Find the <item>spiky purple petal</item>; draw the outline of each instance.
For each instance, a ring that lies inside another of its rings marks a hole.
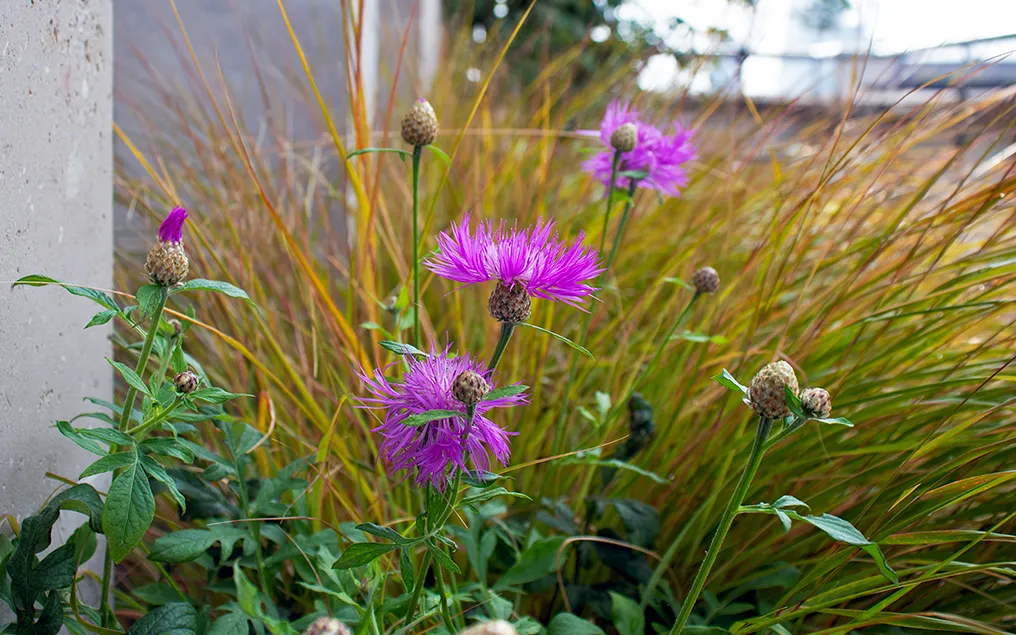
[[[169,214],[161,224],[158,231],[158,236],[160,241],[170,243],[180,243],[182,240],[182,232],[184,224],[188,216],[187,211],[181,207],[175,207]]]
[[[465,413],[465,406],[452,395],[452,385],[457,375],[469,369],[482,375],[485,371],[483,363],[469,355],[450,357],[448,349],[438,352],[432,348],[430,356],[424,359],[408,358],[409,367],[401,381],[391,381],[385,377],[386,368],[378,368],[369,374],[363,370],[358,374],[372,396],[362,400],[367,407],[385,409],[384,422],[373,430],[381,435],[380,457],[393,478],[399,472],[415,473],[414,482],[417,486],[430,484],[443,492],[456,471],[489,471],[492,456],[502,465],[506,465],[510,457],[509,437],[518,433],[506,432],[485,416],[492,409],[510,407],[526,403],[526,394],[478,402],[471,426],[459,417],[436,420],[419,426],[408,426],[402,423],[407,417],[433,410],[453,410]],[[497,386],[492,378],[488,378],[493,388]]]
[[[648,175],[639,181],[639,187],[652,189],[671,196],[680,196],[680,188],[687,186],[688,180],[683,165],[696,157],[696,149],[692,141],[694,132],[675,122],[675,134],[666,136],[654,126],[640,120],[640,114],[626,102],[614,101],[607,107],[600,131],[601,140],[607,148],[583,163],[583,169],[609,187],[614,151],[610,143],[611,134],[624,123],[633,123],[638,130],[638,141],[634,150],[622,154],[619,172],[644,171]],[[616,187],[627,188],[631,183],[631,177],[617,176]]]
[[[584,235],[580,233],[570,244],[560,239],[554,231],[554,221],[541,219],[532,227],[520,230],[516,227],[510,227],[503,221],[495,228],[490,221],[481,222],[474,233],[469,228],[470,216],[467,212],[459,223],[452,223],[448,231],[439,233],[437,239],[440,250],[424,261],[426,267],[442,277],[469,285],[496,280],[509,287],[516,283],[522,284],[531,296],[562,302],[579,307],[584,299],[598,289],[584,282],[595,278],[602,272],[597,253],[583,245]]]

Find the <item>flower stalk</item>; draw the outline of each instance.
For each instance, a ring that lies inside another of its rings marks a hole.
[[[760,415],[752,449],[741,477],[725,509],[712,539],[705,558],[701,564],[689,592],[682,605],[678,618],[670,631],[670,635],[679,635],[684,629],[709,575],[718,557],[719,552],[761,463],[771,428],[772,420]]]
[[[413,147],[412,162],[412,233],[413,249],[412,253],[413,265],[413,343],[415,347],[420,347],[420,299],[419,266],[420,262],[419,253],[419,190],[420,170],[423,148],[422,144]]]
[[[516,327],[514,322],[502,322],[501,325],[499,337],[487,367],[487,375],[491,376],[499,363],[507,347]]]

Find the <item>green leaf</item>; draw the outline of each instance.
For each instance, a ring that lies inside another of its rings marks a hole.
[[[588,465],[616,469],[621,469],[633,472],[661,484],[668,484],[670,480],[630,463],[616,459],[599,459],[595,455],[585,454],[579,454],[566,457],[559,462],[558,465]]]
[[[504,478],[510,478],[495,473],[478,471],[476,472],[463,474],[462,482],[477,488],[484,488],[489,487]]]
[[[82,436],[66,421],[57,421],[56,426],[58,430],[62,435],[71,440],[80,447],[94,454],[102,456],[107,453],[106,449],[93,440]]]
[[[480,400],[481,402],[494,400],[517,395],[526,391],[529,387],[525,385],[517,384],[515,385],[504,386],[493,390],[483,395]]]
[[[182,340],[178,340],[172,354],[170,362],[174,373],[178,374],[187,370],[188,366],[183,351],[182,344]]]
[[[777,508],[796,508],[801,507],[806,509],[810,509],[810,506],[802,501],[793,496],[787,495],[783,495],[775,501],[772,505]]]
[[[433,421],[438,420],[458,417],[464,419],[466,414],[458,411],[444,410],[430,410],[423,413],[412,415],[399,422],[403,425],[417,427]]]
[[[94,439],[110,445],[114,445],[133,446],[134,442],[133,438],[115,429],[102,427],[98,428],[79,428],[75,430],[78,435],[90,439]]]
[[[368,321],[360,324],[360,328],[367,330],[383,330],[383,327],[379,324],[375,322]]]
[[[218,539],[213,532],[205,529],[183,529],[160,537],[154,542],[149,555],[149,559],[156,562],[177,563],[189,562],[197,558],[211,547]]]
[[[631,599],[618,593],[611,591],[610,595],[612,600],[612,614],[614,625],[620,635],[643,635],[645,626],[645,616],[638,603]]]
[[[215,404],[220,404],[232,399],[242,397],[251,397],[254,395],[248,394],[243,394],[231,393],[217,387],[209,387],[196,390],[188,395],[192,399],[200,400]]]
[[[139,305],[140,313],[142,318],[153,316],[161,300],[162,288],[156,285],[151,284],[147,284],[138,289],[135,296]]]
[[[113,471],[131,464],[137,460],[135,450],[119,452],[105,456],[94,462],[83,471],[79,477],[81,479],[98,474]]]
[[[518,326],[522,326],[530,328],[551,336],[555,338],[581,353],[593,359],[595,359],[592,353],[582,346],[570,340],[562,335],[527,322],[520,322],[515,324]]]
[[[842,425],[848,427],[854,427],[854,424],[849,420],[845,418],[839,417],[834,418],[815,418],[814,420],[818,421],[822,423],[837,425]]]
[[[52,284],[60,285],[70,293],[77,296],[89,298],[106,309],[118,309],[118,306],[114,300],[104,292],[79,286],[65,284],[53,278],[36,274],[32,274],[21,278],[13,283],[11,287],[24,286],[46,286]]]
[[[186,512],[186,500],[177,487],[176,482],[157,461],[146,455],[141,455],[140,461],[145,472],[152,478],[165,485],[170,495],[180,508],[182,514]]]
[[[402,545],[411,542],[396,531],[389,527],[378,525],[374,523],[361,523],[355,528],[367,533],[379,537],[387,539],[397,544]]]
[[[575,615],[570,613],[559,613],[553,617],[547,627],[548,635],[604,635],[604,631],[594,624]]]
[[[792,635],[792,633],[784,626],[780,624],[777,624],[769,626],[769,630],[770,630],[778,635]]]
[[[628,170],[624,171],[620,171],[619,176],[622,177],[632,179],[637,181],[645,178],[648,176],[648,172],[644,170]]]
[[[208,631],[207,635],[248,635],[249,631],[249,618],[242,613],[236,611],[232,611],[217,618]]]
[[[103,514],[103,532],[107,538],[108,547],[114,561],[119,564],[142,540],[154,518],[155,500],[145,471],[137,460],[113,481],[108,493]]]
[[[710,343],[718,345],[723,345],[729,342],[727,338],[721,335],[710,335],[687,331],[675,335],[670,338],[671,341],[679,339],[699,343]]]
[[[510,586],[519,585],[538,580],[555,572],[561,565],[557,557],[558,551],[565,539],[563,536],[554,536],[535,541],[527,548],[523,550],[517,562],[504,573],[495,585],[495,589],[500,590]]]
[[[253,302],[243,290],[229,283],[202,279],[192,279],[172,290],[173,293],[197,290],[204,290],[222,293],[230,297],[242,299],[254,306]]]
[[[506,496],[524,499],[525,500],[533,500],[528,496],[519,492],[512,492],[503,487],[497,487],[495,488],[486,490],[476,495],[465,497],[458,503],[457,507],[465,507],[485,502],[499,496]]]
[[[382,340],[378,343],[381,347],[394,353],[401,355],[412,355],[426,357],[430,355],[409,344],[388,340]]]
[[[748,395],[748,388],[740,383],[725,369],[723,369],[722,373],[712,378],[716,381],[716,382],[733,391],[740,391],[743,395]]]
[[[451,159],[449,155],[442,150],[436,146],[432,145],[428,145],[424,147],[428,149],[434,153],[447,165],[451,165]]]
[[[346,157],[347,160],[356,156],[374,153],[396,153],[406,157],[412,157],[412,153],[405,150],[394,148],[375,148],[363,148],[349,153]]]
[[[141,448],[149,451],[154,454],[176,458],[186,463],[193,463],[195,458],[194,454],[188,447],[178,439],[170,437],[154,437],[145,440],[140,445]]]
[[[679,278],[673,277],[667,277],[662,280],[667,283],[675,284],[684,288],[690,291],[696,291],[696,288],[691,284]]]
[[[254,617],[261,617],[261,612],[257,589],[243,573],[240,567],[239,562],[235,562],[233,566],[233,577],[236,590],[236,595],[238,603],[245,613]]]
[[[461,570],[451,557],[441,548],[437,546],[428,544],[427,547],[433,558],[435,563],[439,565],[443,568],[456,574],[460,574]]]
[[[89,328],[95,326],[106,324],[120,312],[114,309],[109,309],[96,313],[86,325],[84,328]]]
[[[399,548],[399,545],[394,544],[376,543],[354,543],[345,549],[338,561],[334,562],[333,569],[347,569],[367,564],[379,558],[389,552]]]
[[[189,604],[181,602],[176,602],[161,606],[148,613],[132,625],[126,635],[195,635],[197,627],[197,615],[195,609]]]
[[[135,371],[124,364],[107,358],[107,360],[113,367],[117,369],[127,383],[132,387],[146,395],[154,398],[148,387],[142,379]]]
[[[791,412],[800,418],[807,419],[807,415],[804,413],[803,406],[799,398],[790,387],[785,385],[784,388],[787,405]]]

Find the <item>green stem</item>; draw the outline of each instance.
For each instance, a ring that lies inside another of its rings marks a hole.
[[[771,420],[760,416],[752,449],[745,468],[735,490],[726,507],[712,539],[705,558],[701,564],[688,594],[683,604],[679,615],[673,627],[670,631],[670,635],[679,635],[684,629],[722,547],[723,542],[744,499],[765,453],[765,444],[771,428]]]
[[[448,597],[444,586],[442,573],[440,567],[435,567],[435,579],[440,597],[440,612],[445,626],[451,635],[457,632],[450,613]]]
[[[142,378],[147,366],[165,307],[168,300],[169,292],[168,287],[161,287],[159,299],[151,317],[149,327],[146,333],[141,352],[134,371]],[[102,626],[109,629],[114,621],[113,609],[109,602],[113,571],[113,564],[111,554],[107,546],[104,558],[103,578],[100,595]],[[135,387],[129,386],[117,428],[120,432],[125,432],[128,427],[138,391]],[[110,449],[111,454],[118,451],[118,447],[114,445]]]
[[[268,597],[272,597],[272,588],[266,575],[263,559],[263,553],[260,541],[260,524],[257,520],[247,523],[255,548],[255,552],[259,581],[263,591]],[[241,513],[244,520],[250,520],[249,496],[242,457],[232,456],[237,475],[237,486],[241,504]]]
[[[417,575],[411,597],[407,609],[404,620],[405,625],[411,623],[412,617],[423,591],[424,582],[432,560],[432,556],[429,550],[426,550]]]
[[[490,376],[497,367],[506,349],[515,329],[515,323],[511,322],[502,322],[499,338],[497,342],[493,353],[487,367],[487,375]]]
[[[415,146],[413,151],[412,160],[412,200],[413,208],[412,212],[413,268],[413,308],[414,312],[413,323],[413,342],[415,347],[420,348],[420,335],[419,258],[419,186],[420,168],[423,146]]]
[[[601,276],[606,274],[612,266],[618,254],[625,228],[633,208],[634,197],[638,184],[636,180],[632,179],[627,192],[628,195],[622,215],[606,265],[606,269]]]
[[[606,236],[608,231],[610,218],[614,196],[616,177],[622,154],[620,151],[616,151],[613,159],[605,212],[604,217],[603,229],[598,253],[602,254],[606,245]]]
[[[578,369],[579,353],[573,351],[557,421],[552,448],[552,454],[557,454],[563,438],[565,423],[568,414],[572,384]],[[633,205],[637,182],[633,179],[628,189],[628,195],[617,232],[614,238],[613,245],[603,272],[598,277],[594,286],[606,278],[615,259],[621,242],[622,234],[629,218]],[[616,153],[614,162],[604,218],[604,231],[601,237],[600,255],[604,250],[607,227],[615,189],[616,171],[620,153]],[[586,345],[593,316],[594,304],[586,314],[579,341],[579,345]]]
[[[158,415],[140,424],[126,433],[140,442],[144,439],[140,436],[156,425],[168,419],[183,402],[182,395],[177,395],[173,403]]]
[[[785,425],[778,433],[767,441],[765,445],[765,450],[768,450],[775,445],[798,429],[807,419],[796,415],[795,418],[789,425]]]

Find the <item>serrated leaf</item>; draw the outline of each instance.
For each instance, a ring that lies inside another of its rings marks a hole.
[[[430,410],[423,413],[412,415],[400,421],[400,424],[413,427],[417,427],[433,421],[451,418],[465,418],[465,413],[449,410]]]
[[[134,296],[138,302],[141,318],[145,318],[153,316],[161,300],[162,288],[152,284],[148,284],[139,288]]]
[[[378,343],[381,347],[394,353],[401,355],[411,355],[427,357],[430,355],[409,344],[388,340],[382,340]]]
[[[433,545],[428,544],[427,547],[432,556],[435,563],[445,569],[457,574],[461,574],[461,570],[451,557],[441,548]]]
[[[172,290],[173,293],[197,290],[204,290],[222,293],[230,297],[235,298],[243,299],[253,306],[253,302],[249,297],[246,292],[232,284],[225,282],[202,279],[192,279],[177,287]]]
[[[119,563],[140,543],[154,519],[155,501],[147,476],[139,461],[135,461],[113,481],[108,493],[103,513],[103,532],[106,536],[108,548],[115,563]]]
[[[165,485],[170,495],[180,508],[182,514],[186,512],[186,500],[177,487],[176,482],[157,461],[146,455],[141,455],[140,460],[145,472],[152,478]]]
[[[148,387],[139,375],[135,371],[124,364],[107,358],[107,360],[121,375],[129,385],[142,393],[151,397],[153,396]]]
[[[494,400],[517,395],[526,391],[529,387],[525,385],[517,384],[515,385],[504,386],[490,391],[482,396],[480,400],[481,402]]]
[[[731,390],[736,392],[740,392],[746,396],[748,393],[748,388],[740,383],[725,369],[723,369],[721,374],[713,377],[714,381]]]
[[[522,326],[533,329],[553,337],[564,343],[575,350],[587,356],[592,359],[595,359],[592,353],[584,347],[555,332],[549,330],[527,322],[520,322],[515,324],[518,326]]]
[[[338,561],[333,564],[333,569],[346,569],[364,565],[369,563],[394,550],[399,548],[399,545],[382,543],[354,543],[345,549]]]
[[[102,457],[90,465],[80,474],[79,478],[83,479],[94,475],[113,471],[120,468],[128,466],[136,461],[136,453],[132,450],[130,451],[119,452]]]

